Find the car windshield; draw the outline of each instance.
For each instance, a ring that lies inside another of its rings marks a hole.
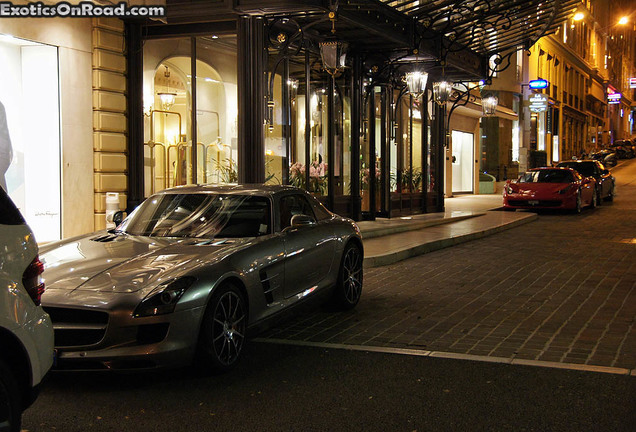
[[[519,183],[570,183],[574,181],[571,171],[563,169],[550,169],[548,170],[529,171],[523,174],[519,179]]]
[[[562,167],[566,167],[574,169],[582,175],[585,176],[592,176],[595,174],[594,169],[594,163],[583,163],[577,162],[569,163],[565,162],[567,163],[562,163],[557,166]]]
[[[254,237],[270,233],[270,207],[268,198],[245,195],[228,195],[204,193],[198,194],[161,194],[148,198],[123,221],[118,230],[132,235],[164,237],[186,237],[203,238],[226,237]]]

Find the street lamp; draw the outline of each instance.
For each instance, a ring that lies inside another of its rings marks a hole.
[[[628,16],[624,16],[619,19],[618,24],[623,25],[627,24],[629,22],[629,18]]]

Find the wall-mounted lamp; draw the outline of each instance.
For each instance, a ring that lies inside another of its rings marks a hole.
[[[334,76],[345,68],[346,52],[346,44],[337,40],[323,41],[319,44],[323,68],[331,75]]]
[[[449,101],[451,94],[452,90],[452,86],[449,82],[445,81],[441,81],[433,83],[433,92],[434,100],[440,105],[445,103]]]
[[[408,92],[414,96],[414,97],[418,97],[425,91],[428,78],[428,73],[419,71],[415,71],[411,72],[406,72],[404,79],[406,81]]]
[[[495,96],[488,96],[481,99],[483,114],[484,117],[493,116],[495,115],[496,109],[498,105],[498,98]]]

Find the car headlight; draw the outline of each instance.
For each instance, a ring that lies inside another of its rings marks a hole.
[[[565,188],[558,191],[559,194],[564,194],[571,190],[573,186],[572,184],[571,184],[566,187]]]
[[[508,184],[505,186],[505,190],[507,194],[512,194],[517,192],[512,188],[510,184]]]
[[[196,279],[190,276],[186,276],[162,283],[150,292],[137,307],[132,315],[135,317],[141,317],[161,315],[173,312],[178,301],[189,287],[193,284]]]

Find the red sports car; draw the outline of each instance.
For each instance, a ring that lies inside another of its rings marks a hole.
[[[579,213],[583,206],[597,207],[597,196],[595,192],[596,180],[592,177],[583,177],[576,171],[570,168],[556,168],[547,167],[532,169],[522,175],[516,180],[508,180],[504,188],[503,199],[504,209],[520,209],[546,208],[563,209],[571,209]]]

